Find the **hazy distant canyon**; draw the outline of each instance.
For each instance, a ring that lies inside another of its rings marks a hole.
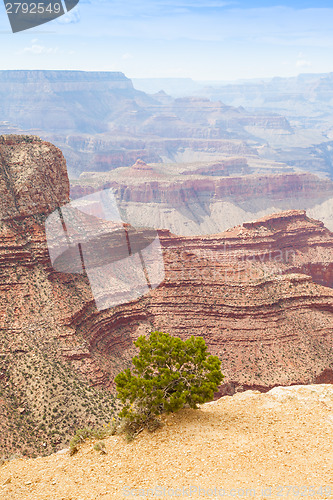
[[[234,225],[285,209],[306,209],[309,215],[323,221],[329,229],[333,229],[333,125],[333,74],[315,75],[301,75],[296,78],[238,82],[226,84],[193,82],[189,80],[134,80],[135,86],[123,73],[64,71],[0,71],[0,133],[34,133],[58,145],[66,157],[71,183],[71,196],[76,197],[107,187],[113,187],[125,218],[132,222],[170,230],[183,235],[216,233]],[[147,165],[138,169],[137,159]]]
[[[333,75],[301,75],[295,79],[274,79],[262,82],[248,82],[223,85],[184,85],[183,81],[173,80],[170,89],[170,80],[152,81],[142,87],[154,88],[155,93],[148,94],[135,88],[131,80],[121,73],[64,71],[0,71],[0,133],[23,132],[34,133],[52,141],[62,148],[68,164],[70,177],[76,177],[84,171],[105,171],[122,166],[130,166],[139,158],[147,162],[168,163],[215,160],[236,155],[246,155],[259,161],[278,162],[279,166],[331,176],[333,136],[332,118],[333,100]],[[175,98],[162,89],[176,93]]]

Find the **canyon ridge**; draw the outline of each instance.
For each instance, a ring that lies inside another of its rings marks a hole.
[[[157,231],[163,254],[165,278],[158,287],[138,299],[102,311],[98,310],[86,275],[57,272],[51,265],[45,234],[45,222],[50,213],[70,202],[70,188],[65,159],[57,147],[34,136],[0,136],[0,271],[1,275],[0,330],[0,394],[3,426],[0,441],[0,453],[46,454],[64,447],[76,428],[109,422],[117,408],[114,398],[114,375],[129,365],[134,352],[133,340],[154,330],[165,331],[184,339],[192,335],[203,336],[211,353],[220,356],[225,379],[218,394],[229,395],[249,389],[265,392],[276,386],[300,384],[333,383],[332,339],[333,283],[333,235],[323,222],[309,217],[305,210],[293,209],[267,215],[213,234],[179,235],[162,226]],[[140,183],[151,167],[143,162],[137,162],[133,169]],[[212,168],[214,173],[220,169],[246,168],[245,162],[238,161]],[[131,188],[128,203],[141,196],[149,206],[148,194]],[[332,187],[325,181],[315,185],[320,195],[326,196]],[[190,176],[203,174],[201,164],[193,175],[193,165],[185,182],[194,183]],[[311,177],[303,181],[303,186],[311,186]],[[220,180],[219,189],[226,189],[225,181]],[[88,194],[79,186],[78,196]]]

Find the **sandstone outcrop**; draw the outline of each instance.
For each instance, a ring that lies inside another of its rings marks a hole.
[[[153,178],[157,178],[161,177],[161,173],[160,176],[152,167],[142,160],[138,159],[135,163],[130,169],[126,169],[126,178],[130,177],[131,178],[147,178],[147,180],[151,180]]]
[[[1,192],[0,211],[0,219],[4,219],[37,215],[43,213],[51,213],[54,209],[67,201],[69,196],[69,182],[67,176],[66,162],[61,152],[51,144],[32,136],[21,136],[11,135],[0,137],[0,188]]]

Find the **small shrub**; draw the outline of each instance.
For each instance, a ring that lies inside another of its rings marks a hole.
[[[88,428],[84,428],[76,431],[76,433],[70,442],[70,454],[71,456],[75,454],[78,450],[80,446],[81,445],[88,439],[92,437],[92,433],[93,433],[92,429]]]
[[[118,374],[115,380],[118,398],[124,405],[120,415],[124,420],[121,425],[122,431],[134,437],[145,428],[152,431],[159,426],[157,416],[164,412],[169,413],[177,411],[186,406],[193,408],[198,408],[198,404],[211,400],[224,377],[220,369],[221,364],[217,356],[210,355],[207,351],[207,347],[203,338],[191,336],[186,342],[163,332],[153,332],[148,339],[142,336],[133,344],[140,349],[139,354],[132,359],[133,373],[128,369]]]
[[[100,441],[96,443],[95,443],[93,447],[93,448],[95,451],[99,451],[102,454],[106,454],[105,447],[105,443],[104,441]]]
[[[89,439],[98,439],[100,440],[105,438],[116,433],[117,429],[116,422],[106,427],[100,428],[90,428],[86,427],[82,429],[78,429],[73,437],[70,442],[70,456],[74,455],[85,441]]]

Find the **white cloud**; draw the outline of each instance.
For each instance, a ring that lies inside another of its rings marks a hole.
[[[50,48],[40,45],[36,43],[32,43],[32,45],[27,47],[24,47],[22,51],[23,53],[42,54],[54,54],[58,52],[58,47]]]
[[[312,63],[310,61],[306,60],[298,60],[296,63],[296,67],[300,68],[311,67],[312,65]]]
[[[298,59],[296,63],[296,67],[298,68],[302,68],[311,67],[312,65],[311,61],[309,61],[306,57],[303,52],[300,52],[298,55]]]

